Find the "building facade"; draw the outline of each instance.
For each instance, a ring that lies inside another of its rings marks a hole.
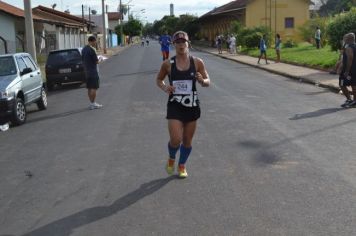
[[[39,6],[32,9],[34,25],[35,46],[37,54],[46,54],[50,51],[53,50],[77,47],[81,47],[86,44],[88,22],[81,18],[49,8],[41,6]],[[0,1],[0,26],[2,30],[0,32],[0,53],[13,53],[26,51],[26,40],[25,19],[23,10],[8,4]]]
[[[202,28],[201,33],[202,37],[208,40],[212,40],[219,34],[229,33],[231,21],[239,21],[244,26],[250,28],[260,26],[265,26],[269,28],[273,34],[278,33],[285,39],[292,39],[297,41],[301,39],[298,33],[298,27],[303,25],[309,18],[309,7],[311,3],[310,0],[236,0],[214,9],[199,18]]]

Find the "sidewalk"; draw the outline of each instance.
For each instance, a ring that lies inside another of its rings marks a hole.
[[[105,55],[102,50],[98,50],[98,53],[96,54],[104,56],[108,58],[110,58],[110,57],[119,53],[124,50],[133,45],[134,44],[127,44],[124,46],[119,46],[108,48],[107,49]]]
[[[307,67],[293,65],[285,63],[276,63],[273,61],[269,60],[269,64],[266,65],[264,59],[261,59],[260,64],[257,64],[258,58],[253,57],[239,54],[235,55],[230,54],[224,50],[222,54],[218,54],[218,50],[215,48],[211,48],[199,46],[194,46],[194,49],[205,52],[227,59],[248,65],[271,72],[277,74],[285,76],[299,81],[316,85],[330,90],[338,93],[340,90],[338,83],[338,76],[330,74],[327,72],[315,69],[305,68]]]

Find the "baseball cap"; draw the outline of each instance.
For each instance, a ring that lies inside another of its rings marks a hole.
[[[189,41],[189,38],[187,33],[183,31],[176,31],[178,32],[174,33],[173,38],[173,42],[174,42],[180,39],[184,39],[185,41]]]

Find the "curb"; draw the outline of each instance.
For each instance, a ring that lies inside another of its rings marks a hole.
[[[232,61],[238,62],[242,64],[251,66],[252,67],[267,71],[271,73],[276,74],[287,77],[294,80],[299,80],[297,81],[313,85],[330,90],[331,92],[338,93],[340,92],[340,88],[329,84],[320,83],[320,81],[318,81],[300,76],[296,76],[285,72],[279,71],[274,70],[266,67],[262,67],[256,64],[252,64],[235,58],[231,58],[226,56],[221,55],[210,52],[203,49],[202,48],[192,47],[192,49],[203,52],[208,53],[215,56]]]

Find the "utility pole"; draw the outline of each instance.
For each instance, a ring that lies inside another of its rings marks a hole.
[[[123,14],[123,10],[122,1],[120,0],[120,7],[119,5],[120,13],[120,30],[121,42],[121,46],[124,46],[125,45],[123,31],[123,21],[124,17]]]
[[[105,0],[102,0],[102,12],[103,28],[103,51],[105,55],[106,53],[106,41],[107,43],[106,36],[106,15],[105,2],[104,4]]]
[[[24,0],[25,21],[26,43],[27,50],[36,62],[37,62],[36,54],[35,43],[34,30],[32,13],[31,0]]]

